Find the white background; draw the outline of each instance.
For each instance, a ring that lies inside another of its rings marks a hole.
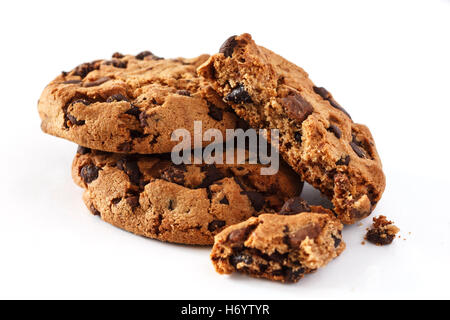
[[[245,298],[249,299],[376,298],[450,298],[450,211],[448,205],[450,189],[449,157],[450,73],[450,2],[434,0],[412,1],[172,1],[57,1],[2,1],[0,5],[0,86],[1,120],[0,133],[0,298]],[[402,239],[387,247],[360,244],[370,219],[366,219],[363,226],[346,227],[344,234],[348,250],[325,268],[291,286],[239,276],[221,276],[215,273],[209,259],[209,249],[168,244],[135,236],[113,227],[90,215],[81,200],[82,190],[71,181],[70,168],[76,146],[69,142],[42,134],[36,106],[43,87],[63,70],[69,70],[82,62],[109,57],[115,51],[134,54],[147,49],[162,57],[193,56],[203,53],[215,53],[229,35],[250,32],[256,41],[304,67],[316,84],[328,88],[356,121],[369,126],[375,138],[387,178],[387,189],[374,214],[383,214],[394,220],[401,230]]]

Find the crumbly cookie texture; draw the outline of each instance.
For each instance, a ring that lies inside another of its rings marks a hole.
[[[340,255],[345,248],[341,233],[343,226],[339,220],[325,213],[304,212],[293,215],[263,214],[258,217],[253,217],[244,222],[228,227],[216,236],[211,255],[212,262],[217,272],[221,274],[230,274],[234,272],[240,272],[254,277],[286,282],[298,282],[305,274],[310,273],[324,266],[334,258]]]
[[[372,135],[366,126],[354,123],[348,114],[325,88],[315,86],[304,70],[267,49],[256,45],[249,34],[229,38],[222,46],[219,53],[211,57],[198,70],[199,74],[206,78],[227,103],[231,104],[237,115],[249,122],[250,126],[269,129],[276,128],[280,130],[280,153],[287,163],[306,181],[318,189],[331,199],[340,220],[349,225],[368,216],[373,210],[380,199],[385,187],[385,178]]]
[[[94,215],[98,215],[106,222],[139,235],[164,241],[187,244],[206,245],[212,244],[214,235],[226,227],[243,221],[262,212],[276,212],[281,208],[285,200],[300,193],[302,186],[297,175],[288,166],[282,166],[276,175],[260,175],[261,165],[246,164],[242,165],[176,165],[171,162],[170,155],[127,155],[102,152],[80,147],[73,162],[72,173],[74,181],[85,190],[83,198],[87,206]]]
[[[171,141],[171,134],[176,129],[183,128],[189,130],[193,137],[194,120],[202,121],[204,131],[211,128],[219,129],[224,135],[226,128],[236,128],[237,118],[231,109],[210,87],[197,76],[196,68],[207,59],[209,55],[204,55],[191,59],[161,59],[148,52],[144,52],[136,56],[115,54],[111,60],[99,60],[80,65],[71,71],[62,73],[45,88],[38,102],[38,109],[42,122],[41,127],[44,132],[70,140],[80,145],[104,151],[123,153],[161,153],[170,152],[179,141]]]
[[[367,232],[365,239],[370,242],[379,246],[388,245],[392,243],[395,238],[396,234],[401,230],[394,225],[392,221],[387,220],[385,216],[381,215],[378,217],[373,218],[373,224],[371,228]]]

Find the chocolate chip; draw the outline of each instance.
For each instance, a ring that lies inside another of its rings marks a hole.
[[[66,80],[68,81],[64,81],[63,84],[78,84],[82,82],[81,80]]]
[[[221,204],[229,205],[229,202],[226,196],[225,196],[218,202]]]
[[[238,118],[236,126],[237,129],[243,129],[245,131],[249,129],[250,127],[248,123],[244,120],[240,118]]]
[[[85,63],[84,63],[76,67],[73,72],[73,75],[80,76],[81,78],[85,78],[91,71],[98,70],[100,65],[99,65],[98,61],[93,61],[95,62]]]
[[[302,133],[300,132],[295,132],[294,134],[294,138],[297,142],[301,143],[302,141]]]
[[[116,205],[123,199],[119,197],[120,198],[115,198],[111,200],[111,203],[115,205]]]
[[[335,108],[341,111],[347,115],[350,119],[352,119],[348,112],[341,106],[336,102],[332,96],[325,88],[321,87],[316,87],[314,86],[313,88],[314,92],[321,96],[324,100],[326,100]]]
[[[97,210],[93,204],[90,204],[89,209],[93,215],[97,216],[101,216],[101,213]]]
[[[366,233],[366,238],[368,241],[377,245],[388,245],[392,243],[395,237],[395,235],[386,233],[376,229],[371,229]]]
[[[296,270],[295,271],[291,268],[284,267],[283,273],[285,281],[288,282],[295,282],[302,278],[303,273],[304,275],[305,270],[302,268],[300,268]]]
[[[99,167],[89,164],[91,165],[86,165],[82,167],[80,171],[80,175],[83,181],[87,184],[89,184],[98,178],[98,173],[100,169]]]
[[[132,139],[143,138],[147,137],[149,135],[147,134],[146,134],[140,131],[136,130],[130,130],[130,136]]]
[[[132,209],[134,209],[138,207],[139,205],[139,196],[131,196],[127,198],[126,199],[127,203],[129,204]]]
[[[320,233],[321,229],[319,225],[311,224],[298,230],[293,234],[289,234],[289,241],[291,246],[295,248],[300,246],[301,242],[308,237],[312,239],[316,238]]]
[[[66,118],[69,120],[72,125],[83,125],[85,124],[85,120],[79,120],[74,116],[70,114],[66,114]]]
[[[327,131],[331,132],[339,139],[341,138],[342,134],[340,128],[333,124],[330,124],[329,129],[328,127]]]
[[[225,226],[226,224],[226,222],[222,220],[214,220],[208,224],[208,230],[211,232],[213,232]]]
[[[91,152],[91,150],[92,149],[81,146],[78,146],[77,150],[77,154],[83,155],[87,154]]]
[[[231,57],[237,44],[237,43],[236,39],[235,41],[236,35],[234,35],[230,37],[221,45],[219,52],[219,53],[223,53],[225,57]]]
[[[252,225],[245,228],[234,230],[233,231],[229,233],[227,240],[232,243],[241,243],[245,242],[250,234],[256,227],[256,225]]]
[[[314,86],[313,88],[314,92],[322,97],[322,99],[327,100],[330,98],[331,98],[331,94],[323,87],[318,87]]]
[[[126,97],[122,94],[118,93],[120,94],[115,94],[107,98],[106,102],[110,103],[113,102],[118,101],[116,102],[123,101],[129,101],[127,97]]]
[[[249,94],[245,89],[244,85],[243,84],[239,84],[225,97],[225,101],[230,102],[237,104],[242,103],[250,103],[253,101],[252,100]]]
[[[72,105],[81,103],[85,105],[86,105],[86,106],[91,104],[92,103],[84,99],[78,99],[76,100],[71,103]]]
[[[149,51],[144,51],[142,52],[137,55],[136,54],[136,59],[141,60],[142,60],[146,57],[149,56],[153,56],[153,53]]]
[[[309,205],[305,200],[300,197],[294,197],[287,200],[282,207],[279,213],[281,215],[291,215],[300,213],[305,212],[311,212],[311,209]]]
[[[285,109],[288,116],[292,119],[302,123],[307,117],[313,113],[313,108],[310,103],[303,98],[298,92],[293,92],[289,95],[281,99],[281,103]]]
[[[161,179],[163,179],[169,182],[175,183],[180,185],[184,185],[185,181],[184,179],[185,177],[186,169],[185,165],[181,164],[182,165],[175,165],[168,167],[165,171],[161,172]]]
[[[178,90],[176,93],[180,95],[186,96],[190,96],[192,94],[187,90]]]
[[[129,178],[130,182],[136,185],[140,185],[140,180],[142,176],[136,160],[124,158],[124,159],[119,160],[117,163],[117,167],[121,170],[125,172]]]
[[[208,165],[204,167],[202,167],[201,172],[205,172],[205,176],[201,184],[200,185],[201,189],[209,186],[215,182],[215,181],[223,179],[224,177],[223,173],[212,164],[213,165]]]
[[[242,191],[241,194],[245,194],[249,199],[252,205],[256,212],[258,212],[264,207],[265,203],[265,199],[263,195],[258,192],[254,191]]]
[[[223,117],[223,110],[217,107],[213,104],[209,102],[208,101],[208,106],[209,110],[208,115],[212,118],[217,121],[222,121]]]
[[[112,56],[112,58],[120,59],[124,57],[124,55],[118,52],[115,52]]]
[[[355,137],[353,137],[353,139],[350,143],[350,145],[355,153],[361,158],[366,158],[366,154],[365,153],[361,147],[359,142],[357,141]]]
[[[168,208],[168,209],[172,211],[173,209],[174,211],[175,206],[174,205],[174,201],[170,199],[169,201]]]
[[[139,108],[133,105],[131,105],[131,108],[124,113],[130,115],[135,116],[137,120],[140,120],[141,112]]]
[[[347,155],[343,158],[342,158],[336,162],[336,165],[348,165],[350,161],[350,157],[351,156]]]
[[[331,235],[334,241],[334,247],[337,248],[340,244],[342,240],[339,238],[333,235]]]
[[[127,68],[128,61],[123,61],[115,59],[112,60],[103,62],[107,65],[112,65],[117,68]]]
[[[112,79],[109,77],[103,77],[94,81],[86,83],[83,84],[83,87],[91,87],[98,86]]]
[[[253,258],[250,256],[243,253],[238,253],[238,254],[230,256],[229,260],[231,265],[236,268],[236,267],[239,263],[243,263],[247,265],[251,265],[249,264],[253,263]]]
[[[132,147],[132,142],[123,142],[117,146],[117,152],[122,153],[129,153],[131,151]]]

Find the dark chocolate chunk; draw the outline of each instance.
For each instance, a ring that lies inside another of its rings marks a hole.
[[[218,202],[221,204],[229,205],[229,202],[226,196],[224,194],[224,197]]]
[[[66,114],[67,119],[69,120],[72,125],[83,125],[85,124],[85,120],[79,120],[74,116],[70,114]]]
[[[294,197],[287,200],[282,207],[279,213],[281,215],[292,215],[304,212],[311,212],[311,209],[309,205],[305,200],[300,197]]]
[[[350,119],[352,119],[348,112],[341,106],[336,102],[332,96],[325,88],[321,87],[316,87],[314,86],[313,88],[314,92],[321,96],[324,100],[326,100],[335,108],[341,111],[347,115]]]
[[[120,198],[115,198],[111,200],[111,203],[114,205],[116,205],[123,199],[119,197]]]
[[[258,212],[263,208],[265,204],[265,200],[264,196],[260,193],[255,191],[242,191],[241,194],[245,194],[249,199],[251,203],[253,208]]]
[[[310,103],[306,100],[297,92],[293,92],[289,95],[281,99],[281,103],[285,109],[287,114],[291,119],[295,120],[299,123],[302,123],[308,116],[312,114],[314,110]]]
[[[320,225],[310,224],[298,230],[294,233],[289,235],[289,241],[291,246],[294,247],[299,247],[302,241],[308,237],[311,239],[317,238],[316,237],[320,234],[321,230]]]
[[[92,203],[91,203],[89,207],[89,209],[93,215],[97,216],[101,216],[101,214],[95,207]]]
[[[80,175],[83,181],[87,184],[89,184],[98,178],[98,173],[100,169],[100,168],[94,165],[90,164],[91,165],[86,165],[82,167],[80,171]]]
[[[350,161],[350,157],[351,156],[347,155],[343,158],[342,158],[336,162],[336,165],[348,165]]]
[[[81,146],[78,146],[77,150],[77,154],[83,155],[87,154],[91,152],[91,150],[92,149]]]
[[[247,265],[251,265],[249,264],[253,263],[253,258],[249,255],[242,253],[238,253],[230,256],[230,264],[234,267],[236,268],[239,263],[243,263]]]
[[[115,52],[112,56],[112,58],[120,59],[124,57],[124,55],[118,52]]]
[[[366,238],[368,241],[377,245],[388,245],[392,243],[395,237],[395,235],[386,233],[376,229],[371,229],[366,233]]]
[[[129,178],[130,182],[134,184],[139,186],[142,175],[138,166],[137,161],[133,159],[123,158],[117,162],[117,167],[121,170],[125,172]]]
[[[335,248],[339,247],[340,244],[342,240],[339,238],[333,235],[331,235],[334,241],[334,246]]]
[[[209,110],[208,115],[212,118],[217,121],[222,121],[223,117],[223,110],[217,107],[213,104],[209,102],[208,101],[208,106]]]
[[[208,224],[208,230],[211,232],[213,232],[225,226],[226,224],[226,222],[222,220],[214,220]]]
[[[202,188],[208,187],[216,181],[220,180],[224,178],[224,174],[214,165],[212,164],[201,168],[201,172],[205,172],[205,176],[200,186]]]
[[[64,81],[63,84],[78,84],[82,82],[81,80],[66,80],[68,81]]]
[[[362,148],[360,146],[358,142],[354,139],[350,143],[350,145],[355,153],[361,158],[366,158],[366,155]]]
[[[139,196],[131,196],[127,198],[126,199],[127,203],[129,204],[132,209],[134,209],[138,207],[139,205]]]
[[[237,104],[242,103],[250,103],[253,101],[252,100],[249,94],[245,89],[244,85],[243,84],[239,84],[225,97],[225,101],[230,102]]]
[[[223,53],[225,57],[231,57],[237,44],[237,43],[236,39],[235,41],[236,35],[234,35],[230,37],[221,45],[219,52],[219,53]]]
[[[98,86],[112,79],[109,77],[103,77],[94,81],[86,83],[83,84],[83,87],[91,87]]]
[[[190,96],[192,94],[187,90],[178,90],[176,93],[180,95],[186,96]]]
[[[143,132],[136,130],[130,130],[130,137],[133,139],[142,138],[144,138],[149,135],[143,133]]]
[[[330,124],[329,129],[328,127],[327,131],[331,132],[339,139],[341,138],[342,134],[341,130],[336,125],[332,124]]]
[[[229,233],[227,240],[232,243],[241,243],[245,242],[250,234],[257,226],[256,225],[252,225],[245,228],[234,230],[233,231]]]
[[[284,267],[283,274],[284,272],[284,278],[286,282],[295,282],[302,278],[302,276],[304,273],[305,272],[303,268],[300,268],[296,270],[294,270],[291,268]]]
[[[295,132],[294,134],[294,138],[297,142],[301,143],[302,141],[302,136],[301,132]]]
[[[76,67],[73,72],[73,75],[80,76],[81,78],[85,78],[91,71],[98,70],[100,65],[99,66],[99,61],[95,61],[88,63],[84,63]]]
[[[153,56],[153,53],[149,51],[142,51],[144,52],[140,52],[137,56],[136,54],[136,59],[141,60],[142,60],[146,57],[149,56]]]
[[[115,94],[107,98],[106,102],[110,103],[113,102],[118,101],[116,102],[123,101],[129,101],[127,97],[126,97],[122,94],[118,93],[120,94]]]
[[[168,167],[165,171],[161,172],[161,179],[163,179],[169,182],[175,183],[180,185],[184,185],[185,181],[184,179],[186,171],[186,168],[184,164],[180,164],[182,165],[176,165]]]
[[[131,108],[124,113],[130,115],[131,115],[135,117],[138,120],[140,120],[141,112],[139,108],[133,105],[131,105]]]

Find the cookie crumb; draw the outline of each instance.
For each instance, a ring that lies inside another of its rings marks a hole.
[[[380,215],[380,216],[373,218],[373,224],[366,234],[365,239],[366,240],[379,246],[388,245],[392,243],[400,229],[394,225],[392,221],[387,220],[386,216]]]
[[[363,241],[362,240],[361,245],[365,245],[366,243],[367,242]]]

